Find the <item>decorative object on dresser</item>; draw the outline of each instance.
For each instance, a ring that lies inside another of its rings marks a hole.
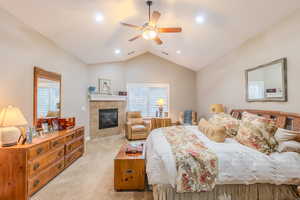
[[[197,112],[195,112],[191,110],[187,110],[183,112],[180,112],[179,115],[179,119],[178,124],[183,125],[196,125],[198,124],[197,119]]]
[[[16,145],[18,141],[22,134],[20,127],[23,127],[27,125],[27,122],[25,118],[19,108],[15,107],[14,107],[10,105],[3,109],[0,114],[0,137],[1,135],[0,141],[0,145],[7,147],[7,146],[11,146]]]
[[[212,113],[216,113],[214,114],[219,113],[224,113],[225,111],[224,106],[221,104],[212,104],[210,107],[210,112]]]
[[[259,66],[255,68],[246,70],[245,75],[246,73],[246,100],[249,102],[285,102],[288,100],[287,73],[287,59],[283,57],[282,59],[276,60],[272,62]]]
[[[19,145],[6,148],[0,148],[0,195],[0,199],[15,200],[26,200],[45,185],[56,176],[69,166],[76,160],[83,155],[85,143],[84,138],[84,127],[79,127],[77,128],[69,129],[67,130],[54,132],[44,137],[37,137],[33,139],[32,144]]]
[[[34,67],[34,124],[37,125],[38,120],[41,119],[46,119],[57,118],[61,117],[61,80],[62,78],[60,74],[52,72],[47,71],[37,67]]]
[[[127,112],[126,115],[126,121],[125,128],[126,138],[129,140],[147,139],[150,129],[150,123],[149,123],[142,118],[141,112]]]
[[[159,128],[172,126],[172,123],[171,118],[152,118],[150,119],[151,123],[151,130],[153,130]]]
[[[135,153],[131,154],[127,154],[126,151],[128,148],[132,148],[132,144],[124,144],[117,155],[114,160],[114,186],[115,190],[144,190],[145,188],[145,175],[146,177],[145,168],[145,146],[143,142],[138,142],[140,143],[134,143],[133,146],[142,146],[142,152]]]

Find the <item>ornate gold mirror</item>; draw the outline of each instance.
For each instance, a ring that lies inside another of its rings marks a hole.
[[[34,67],[34,124],[36,125],[38,120],[45,119],[56,118],[61,117],[61,75],[53,72],[46,71],[40,68],[36,67]]]

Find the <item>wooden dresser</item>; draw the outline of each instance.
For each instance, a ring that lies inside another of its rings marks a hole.
[[[84,131],[84,127],[77,127],[72,129],[54,132],[44,137],[35,138],[32,144],[19,145],[6,148],[0,147],[0,200],[26,200],[50,181],[80,157],[83,155],[85,146]]]

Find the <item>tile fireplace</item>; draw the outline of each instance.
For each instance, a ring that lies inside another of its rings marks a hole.
[[[93,100],[95,101],[90,101],[90,132],[91,138],[107,136],[122,134],[124,134],[125,128],[126,105],[126,101],[120,100],[116,101],[100,100]]]

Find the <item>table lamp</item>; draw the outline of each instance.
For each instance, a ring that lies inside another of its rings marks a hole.
[[[210,108],[210,111],[213,113],[221,113],[225,112],[224,107],[222,104],[212,104]]]
[[[158,107],[159,105],[159,117],[162,118],[163,114],[163,113],[164,99],[159,99],[157,102]]]
[[[0,116],[0,143],[5,147],[16,145],[21,134],[21,130],[20,127],[28,125],[27,124],[27,122],[19,108],[12,106],[7,106],[1,111]]]

